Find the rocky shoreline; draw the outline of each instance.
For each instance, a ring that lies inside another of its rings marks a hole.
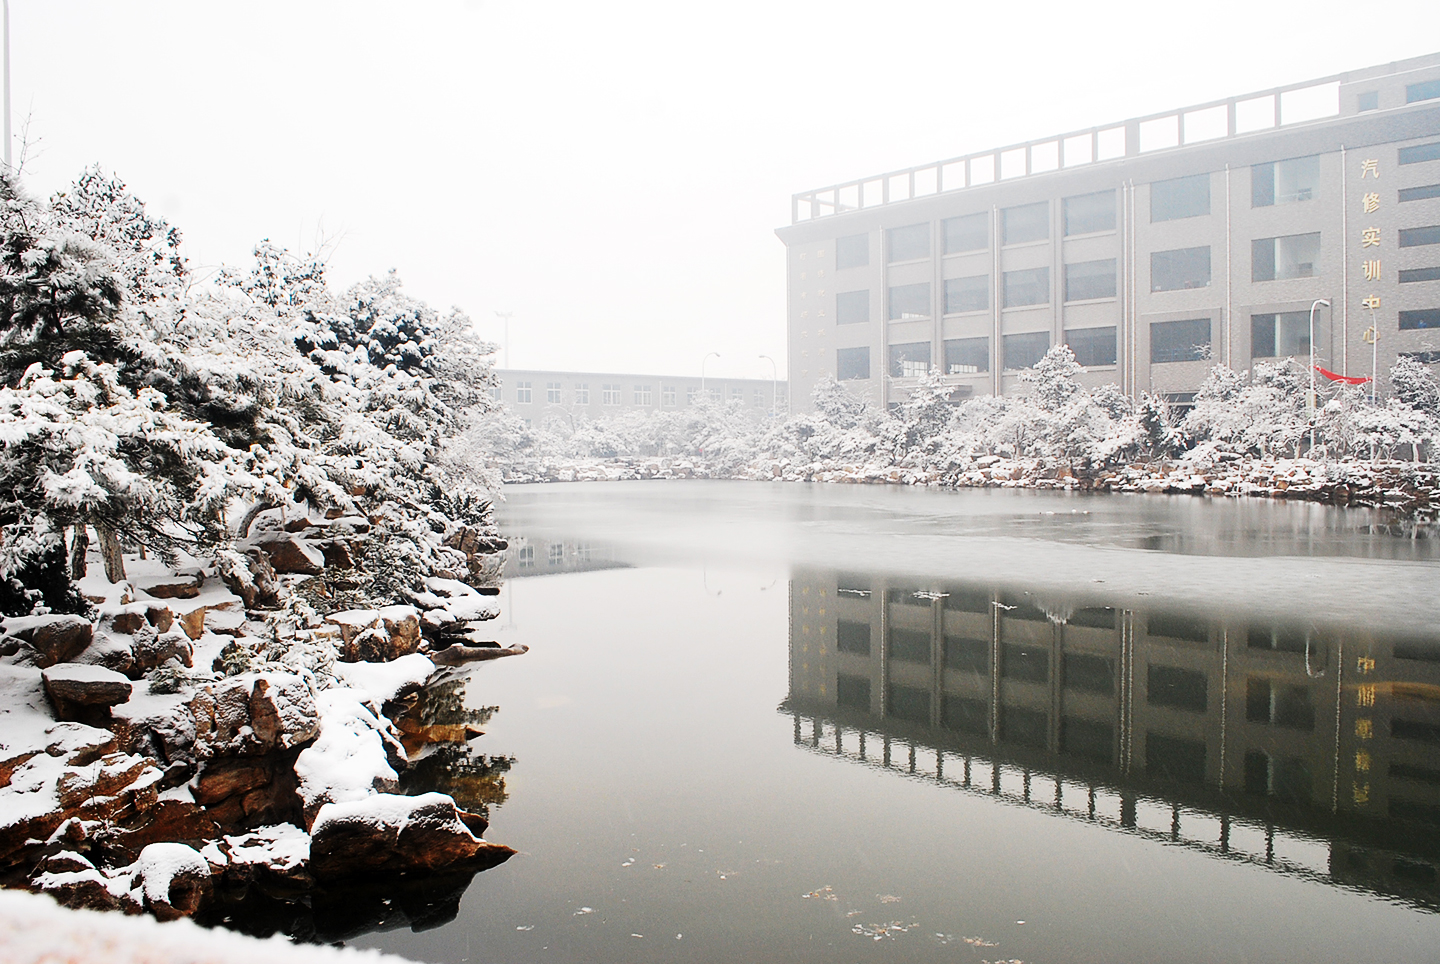
[[[95,615],[37,615],[4,619],[0,650],[0,885],[48,894],[67,907],[149,913],[162,920],[183,917],[328,943],[378,928],[436,923],[453,916],[473,874],[506,860],[514,851],[487,839],[486,801],[503,798],[503,762],[476,756],[470,749],[486,713],[464,709],[463,686],[470,663],[525,652],[481,638],[484,622],[497,616],[496,558],[507,544],[493,535],[465,528],[449,540],[466,557],[466,571],[436,573],[403,604],[376,609],[343,609],[344,588],[365,550],[365,518],[315,518],[294,508],[261,513],[236,547],[174,567],[127,555],[129,578],[111,584],[95,573],[77,581]],[[472,794],[439,792],[418,776],[458,770],[471,774]]]
[[[1385,460],[1282,458],[1261,459],[1221,453],[1211,458],[1141,462],[1100,470],[1088,470],[1053,460],[980,456],[943,471],[911,469],[886,463],[828,462],[797,463],[781,459],[755,460],[733,469],[717,469],[700,460],[665,457],[574,460],[513,469],[504,475],[507,484],[688,478],[858,484],[895,484],[953,488],[989,487],[1129,493],[1184,494],[1218,497],[1254,497],[1309,501],[1339,505],[1392,508],[1424,516],[1440,505],[1440,467],[1427,463]]]

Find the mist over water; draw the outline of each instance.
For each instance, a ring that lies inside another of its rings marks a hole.
[[[393,932],[356,941],[429,961],[837,960],[992,961],[1430,960],[1440,926],[1440,850],[1433,843],[1440,807],[1440,659],[1433,594],[1436,542],[1396,528],[1380,513],[1266,502],[676,482],[511,488],[501,522],[512,543],[496,638],[530,645],[527,656],[482,666],[468,686],[471,703],[498,707],[476,747],[514,759],[488,835],[521,853],[472,882],[455,921],[425,933]]]

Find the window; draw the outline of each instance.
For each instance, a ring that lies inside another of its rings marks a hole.
[[[633,387],[633,400],[634,404],[647,406],[651,404],[652,396],[652,390],[650,385],[637,385]]]
[[[1252,281],[1281,280],[1316,276],[1320,253],[1320,232],[1307,234],[1252,240]]]
[[[989,245],[989,214],[984,212],[942,220],[944,254],[952,254],[986,249]]]
[[[836,239],[835,254],[837,270],[868,265],[869,261],[868,234],[859,234]]]
[[[1319,157],[1317,155],[1260,164],[1252,166],[1252,208],[1311,200],[1318,190],[1319,178]]]
[[[1379,96],[1378,91],[1363,92],[1358,94],[1356,102],[1357,106],[1357,112],[1365,112],[1379,109]]]
[[[929,371],[931,346],[929,342],[890,345],[890,373],[892,377],[917,377],[925,375]]]
[[[1048,332],[1035,332],[1029,333],[1004,335],[1002,341],[1005,370],[1018,370],[1032,367],[1042,359],[1050,346],[1050,337]]]
[[[870,351],[868,347],[837,349],[837,380],[870,379]]]
[[[1440,280],[1440,266],[1411,269],[1403,269],[1399,271],[1399,283],[1410,283]]]
[[[890,641],[889,656],[895,661],[928,664],[931,658],[931,638],[929,633],[913,630],[894,628],[890,629]]]
[[[1440,364],[1440,351],[1434,350],[1423,350],[1421,351],[1403,351],[1399,353],[1399,357],[1408,358],[1424,365]]]
[[[960,588],[956,587],[950,589],[943,602],[943,608],[947,610],[990,615],[993,609],[990,593],[984,590]]]
[[[1409,188],[1400,189],[1398,193],[1398,199],[1401,203],[1440,197],[1440,183]]]
[[[532,403],[532,383],[529,381],[516,381],[516,399],[518,403]]]
[[[1048,267],[1003,272],[1003,303],[1006,308],[1049,303],[1050,298],[1049,291]]]
[[[930,286],[928,282],[895,286],[889,287],[889,320],[925,319],[931,315],[930,299]]]
[[[1001,707],[1001,738],[1008,743],[1036,748],[1043,748],[1047,747],[1049,726],[1048,715],[1043,711],[1005,705]]]
[[[944,639],[944,662],[947,669],[973,674],[988,675],[990,670],[991,646],[988,640],[946,635]]]
[[[1151,280],[1152,292],[1192,289],[1209,286],[1211,279],[1211,256],[1209,246],[1153,252],[1151,256]]]
[[[501,401],[503,397],[503,383],[498,381],[491,389],[491,397],[496,401]]]
[[[1061,723],[1061,749],[1065,754],[1107,764],[1113,761],[1114,738],[1112,725],[1106,723],[1071,717],[1063,717]]]
[[[891,229],[887,232],[889,259],[891,263],[925,258],[930,256],[930,227],[928,223],[924,223]]]
[[[989,715],[987,703],[982,700],[945,694],[943,698],[943,721],[946,728],[976,734],[989,734]]]
[[[553,566],[563,564],[564,558],[564,544],[550,544],[547,549],[547,560],[549,565]]]
[[[1251,315],[1251,354],[1253,358],[1288,357],[1309,354],[1309,311],[1289,312]]]
[[[989,371],[989,354],[988,337],[971,338],[947,340],[944,345],[945,374],[972,374]]]
[[[662,389],[662,406],[674,407],[677,403],[677,389],[673,386],[664,386]]]
[[[1399,165],[1405,165],[1440,159],[1440,141],[1403,148],[1398,151],[1398,161]]]
[[[1309,732],[1314,730],[1315,708],[1309,687],[1303,686],[1278,684],[1270,679],[1252,677],[1247,680],[1246,703],[1246,721],[1272,725]]]
[[[609,406],[613,406],[621,404],[621,386],[617,384],[604,384],[602,391],[602,404]]]
[[[1114,230],[1116,225],[1116,211],[1115,192],[1112,190],[1066,198],[1063,202],[1064,234],[1068,236],[1094,233]]]
[[[1113,607],[1085,607],[1072,612],[1066,624],[1071,626],[1099,629],[1115,629],[1117,616],[1116,611]]]
[[[894,718],[920,723],[928,723],[930,715],[930,692],[925,689],[891,684],[888,692],[889,698],[886,709],[887,715]]]
[[[1272,796],[1284,802],[1296,804],[1311,804],[1313,795],[1313,777],[1305,760],[1297,758],[1275,758],[1265,751],[1253,749],[1245,752],[1243,760],[1243,786],[1246,793],[1261,796]]]
[[[576,385],[575,390],[575,401],[577,405],[584,405],[588,406],[590,402],[588,383],[581,383]]]
[[[1102,656],[1076,653],[1066,653],[1063,657],[1063,684],[1065,688],[1085,692],[1109,695],[1114,693],[1115,666],[1113,660]]]
[[[837,673],[836,688],[836,697],[838,706],[863,710],[868,712],[870,705],[870,678]]]
[[[1147,731],[1145,738],[1146,772],[1152,777],[1196,784],[1204,782],[1207,745],[1202,741],[1167,736]]]
[[[871,638],[871,628],[869,623],[843,620],[837,620],[836,645],[838,652],[870,656]]]
[[[945,279],[945,313],[953,313],[984,310],[989,308],[989,293],[990,281],[988,275],[978,275],[959,278]]]
[[[1112,258],[1094,261],[1065,264],[1064,269],[1064,300],[1068,302],[1116,297],[1116,260]]]
[[[1406,89],[1406,103],[1413,103],[1425,100],[1440,98],[1440,80],[1432,80],[1408,85]]]
[[[1009,245],[1044,240],[1049,238],[1049,221],[1048,202],[1043,202],[1003,209],[1001,213],[1004,244]]]
[[[1151,705],[1204,713],[1207,708],[1208,682],[1204,672],[1152,664],[1148,667],[1147,702]]]
[[[1440,329],[1440,309],[1424,309],[1399,312],[1399,330]]]
[[[533,568],[535,564],[534,561],[534,547],[530,545],[525,545],[518,548],[517,558],[520,568]]]
[[[1210,175],[1206,173],[1197,175],[1152,183],[1150,187],[1151,219],[1152,223],[1210,214]]]
[[[1440,225],[1436,225],[1399,230],[1399,247],[1409,247],[1440,244]]]
[[[1077,363],[1085,367],[1116,365],[1117,355],[1117,329],[1113,327],[1107,327],[1070,330],[1066,332],[1066,342],[1074,353]]]
[[[693,386],[686,389],[686,404],[691,405],[695,404],[699,389]]]
[[[1211,323],[1209,318],[1152,323],[1150,327],[1150,354],[1152,363],[1178,362],[1200,360],[1209,357],[1211,341]],[[1152,618],[1152,625],[1157,621]]]
[[[869,290],[864,290],[838,293],[836,297],[835,319],[837,325],[865,323],[869,321]]]
[[[1153,612],[1146,617],[1146,632],[1149,636],[1204,643],[1210,640],[1210,627],[1206,622],[1181,613],[1167,612]]]
[[[730,391],[730,396],[732,400],[743,402],[743,388],[739,387],[732,387]]]
[[[562,390],[560,382],[546,382],[547,404],[558,404],[561,402]]]

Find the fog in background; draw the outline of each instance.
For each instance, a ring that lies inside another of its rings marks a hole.
[[[1432,52],[1440,45],[1440,2],[999,3],[935,2],[520,3],[503,0],[399,2],[11,0],[12,85],[17,145],[28,114],[27,186],[46,196],[98,161],[184,232],[188,257],[201,276],[220,263],[242,264],[262,237],[301,251],[325,242],[336,287],[395,267],[413,296],[469,311],[483,337],[501,338],[496,311],[511,311],[511,365],[695,374],[711,350],[710,375],[770,377],[762,352],[784,363],[784,255],[772,229],[788,222],[794,192],[1005,144]]]

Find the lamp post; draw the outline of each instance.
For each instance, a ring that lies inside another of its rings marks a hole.
[[[3,85],[4,106],[3,125],[4,146],[3,155],[4,165],[8,172],[12,166],[11,102],[10,59],[10,13],[9,0],[3,0],[3,39],[4,45],[3,68],[4,72]]]
[[[705,366],[709,357],[713,356],[718,358],[721,357],[720,353],[711,351],[702,358],[701,373],[701,384],[700,389],[702,398],[708,399],[705,386]]]
[[[1318,407],[1316,395],[1315,370],[1315,346],[1314,342],[1315,324],[1315,313],[1321,305],[1331,308],[1331,301],[1324,299],[1317,299],[1312,304],[1309,316],[1309,353],[1310,357],[1309,374],[1309,403],[1311,424],[1310,429],[1310,448],[1312,452],[1315,446],[1315,414]]]
[[[778,414],[778,367],[773,358],[762,353],[759,358],[770,362],[772,369],[772,403],[771,416]]]
[[[1376,402],[1376,388],[1378,376],[1378,342],[1379,338],[1378,329],[1374,316],[1374,308],[1371,309],[1372,325],[1362,334],[1362,340],[1372,345],[1372,355],[1371,402],[1373,406]]]
[[[509,343],[508,324],[514,312],[502,312],[498,310],[494,312],[496,316],[502,319],[504,324],[503,333],[504,350],[503,367],[508,370],[509,366],[508,357]]]

